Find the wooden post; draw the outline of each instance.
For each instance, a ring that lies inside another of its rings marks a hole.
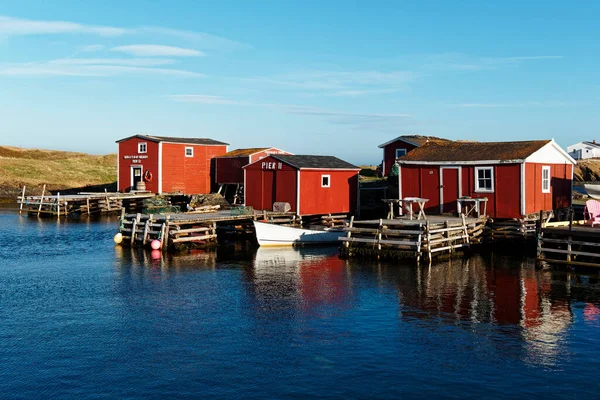
[[[131,240],[130,242],[132,246],[134,245],[136,230],[138,222],[139,223],[141,216],[140,212],[139,214],[138,212],[135,218],[132,223],[131,234]]]
[[[427,221],[425,226],[426,228],[427,241],[428,253],[428,259],[430,264],[431,264],[432,258],[431,245],[432,247],[431,242],[430,225],[429,221]]]
[[[21,201],[19,212],[20,216],[22,213],[23,204],[25,201],[25,193],[26,187],[24,184],[22,192]]]
[[[89,216],[90,212],[90,201],[89,197],[86,197],[87,213]]]
[[[42,193],[40,200],[40,204],[38,210],[38,216],[39,218],[40,214],[42,207],[44,195],[45,193],[46,186],[44,183]]]
[[[354,219],[354,215],[351,216],[351,217],[349,226],[346,237],[349,238],[351,237],[351,229],[353,226]],[[348,248],[349,246],[350,241],[349,240],[345,242],[345,247]]]
[[[379,221],[378,236],[377,234],[378,239],[377,243],[378,247],[378,250],[381,251],[381,245],[380,241],[382,240],[383,220],[384,219],[380,219]],[[379,254],[378,255],[379,257]]]
[[[151,219],[152,221],[153,216],[151,213],[145,223],[143,235],[142,240],[142,244],[145,245],[146,245],[148,236],[148,231],[150,227]]]
[[[163,249],[167,249],[167,245],[169,238],[169,222],[170,218],[169,214],[166,218],[166,221],[163,227],[164,231],[164,233],[162,237],[162,247]]]
[[[58,192],[57,195],[56,203],[57,217],[58,219],[60,216],[60,192]]]
[[[570,263],[571,261],[572,241],[572,237],[570,236],[568,236],[567,243],[567,252],[568,250],[567,257],[567,262]]]

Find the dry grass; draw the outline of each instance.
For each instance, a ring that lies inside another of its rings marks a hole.
[[[54,189],[72,188],[110,183],[116,181],[116,154],[99,156],[82,153],[9,147],[0,146],[0,186],[7,188],[18,188],[24,185],[32,188],[45,184]]]

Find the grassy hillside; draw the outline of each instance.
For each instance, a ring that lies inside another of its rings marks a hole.
[[[40,193],[42,185],[47,184],[47,189],[53,191],[84,187],[94,185],[107,185],[116,181],[116,154],[99,156],[82,153],[49,150],[27,149],[12,147],[0,146],[0,198],[14,200],[18,196],[23,185],[27,186],[27,193]]]

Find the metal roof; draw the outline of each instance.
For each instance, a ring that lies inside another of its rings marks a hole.
[[[333,156],[307,155],[269,155],[272,157],[298,169],[353,169],[360,170],[360,168],[354,165]]]
[[[248,156],[263,151],[271,149],[272,148],[248,148],[244,149],[238,149],[230,151],[218,157],[219,158],[235,157]]]
[[[135,138],[139,138],[145,140],[156,142],[181,143],[184,144],[207,145],[230,145],[227,143],[218,141],[208,138],[193,138],[173,137],[169,137],[149,135],[135,135],[116,141],[117,143],[122,142],[129,139]]]

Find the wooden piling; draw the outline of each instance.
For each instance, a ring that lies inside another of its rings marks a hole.
[[[44,183],[42,193],[38,210],[37,216],[39,217],[42,209],[43,202],[46,186]]]

